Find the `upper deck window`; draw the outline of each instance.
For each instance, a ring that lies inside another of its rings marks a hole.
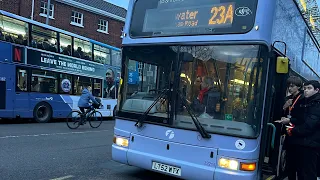
[[[137,0],[133,11],[130,32],[130,37],[149,37],[164,36],[187,35],[212,34],[246,33],[251,30],[254,24],[257,2],[257,0],[249,0],[245,1],[241,0],[221,0],[220,2],[209,0]]]
[[[94,61],[97,62],[104,64],[109,64],[110,66],[110,51],[109,49],[95,44],[94,47]]]
[[[88,60],[92,60],[92,44],[90,42],[86,41],[76,38],[74,38],[74,54],[73,54],[75,57],[84,59]]]
[[[32,28],[32,47],[54,52],[57,52],[57,32],[37,26],[33,25]]]
[[[27,45],[28,39],[28,24],[22,21],[21,21],[11,18],[1,15],[0,16],[0,40],[7,41],[13,43],[24,45]]]

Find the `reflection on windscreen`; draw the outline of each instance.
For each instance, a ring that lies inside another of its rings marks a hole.
[[[258,105],[254,95],[258,93],[258,87],[260,83],[261,71],[257,72],[261,63],[258,63],[258,46],[201,46],[189,47],[181,47],[180,51],[191,53],[195,57],[193,61],[186,62],[182,62],[180,84],[179,88],[182,96],[186,99],[191,108],[205,128],[209,131],[214,132],[227,133],[248,136],[254,136],[258,121],[253,117],[254,111],[254,107]],[[183,103],[180,103],[175,124],[177,126],[188,128],[194,128],[194,124],[188,114],[187,110],[183,107]]]
[[[170,93],[166,93],[156,105],[150,111],[148,115],[166,118],[168,117],[168,109],[175,110],[174,125],[181,128],[192,129],[196,129],[188,111],[185,106],[189,106],[206,130],[211,133],[220,133],[234,135],[251,136],[255,136],[259,130],[261,116],[257,114],[257,110],[263,103],[259,101],[259,97],[262,93],[260,86],[262,70],[262,59],[259,55],[260,46],[246,45],[239,45],[235,46],[173,46],[169,47],[170,51],[162,53],[160,58],[159,54],[153,53],[154,57],[150,54],[147,56],[153,63],[159,61],[159,66],[135,61],[138,65],[139,77],[139,83],[135,85],[128,85],[127,89],[123,92],[124,99],[121,111],[140,113],[144,113],[164,89],[172,89],[173,85],[178,85],[175,91],[179,94],[175,96]],[[179,62],[179,71],[172,67],[170,62]],[[183,56],[177,56],[178,53],[184,53],[193,56],[187,58]],[[175,109],[170,107],[176,105]],[[170,102],[168,96],[171,98]]]

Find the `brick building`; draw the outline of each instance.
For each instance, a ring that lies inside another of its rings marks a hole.
[[[117,47],[121,47],[121,31],[124,25],[126,10],[103,0],[50,0],[50,12],[49,25],[93,39],[103,43]],[[46,16],[47,12],[46,9],[48,0],[0,0],[0,9],[6,11],[28,18],[44,23],[46,22]]]

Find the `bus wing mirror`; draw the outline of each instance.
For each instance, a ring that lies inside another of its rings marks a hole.
[[[288,73],[289,69],[289,59],[286,57],[277,57],[276,70],[277,73],[286,74]]]

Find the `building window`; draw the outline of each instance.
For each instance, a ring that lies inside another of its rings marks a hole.
[[[73,11],[72,10],[71,24],[76,26],[83,27],[83,14],[79,12]]]
[[[45,17],[47,17],[47,2],[41,1],[40,14],[40,16]],[[50,7],[49,18],[54,19],[54,6],[51,2],[50,4]]]
[[[98,31],[97,29],[98,32],[107,33],[108,35],[108,21],[100,19],[99,22],[98,27]]]

